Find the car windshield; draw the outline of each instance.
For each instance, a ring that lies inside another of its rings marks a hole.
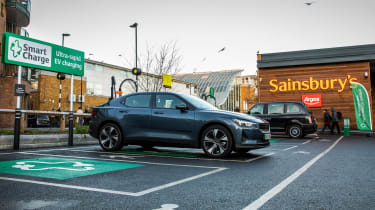
[[[47,120],[50,118],[46,115],[39,115],[38,118],[42,120]]]
[[[211,110],[215,110],[219,109],[209,103],[197,97],[183,94],[180,95],[185,99],[185,100],[189,102],[195,107],[199,109]]]

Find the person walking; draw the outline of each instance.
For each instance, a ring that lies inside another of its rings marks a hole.
[[[325,109],[324,112],[324,126],[322,130],[322,132],[323,134],[325,130],[327,127],[330,131],[331,129],[331,122],[332,118],[327,109]]]
[[[339,117],[334,107],[331,107],[332,122],[331,129],[331,134],[334,134],[334,129],[336,126],[338,134],[340,134],[339,121]]]

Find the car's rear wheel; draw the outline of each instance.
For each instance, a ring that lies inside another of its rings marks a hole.
[[[232,137],[229,131],[224,126],[218,125],[212,125],[205,129],[202,134],[201,139],[202,143],[202,147],[205,153],[209,156],[215,158],[221,158],[226,156],[231,153],[232,149]]]
[[[296,125],[298,124],[294,124],[290,126],[289,125],[288,131],[288,135],[292,138],[301,138],[303,135],[303,131],[301,127],[302,126]]]
[[[115,151],[121,149],[121,148],[123,145],[122,139],[122,135],[121,131],[118,126],[112,123],[108,123],[101,127],[98,138],[99,139],[99,143],[102,148],[107,151]]]

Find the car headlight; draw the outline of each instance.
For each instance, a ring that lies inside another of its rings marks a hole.
[[[237,124],[242,127],[256,127],[257,123],[252,122],[244,120],[237,119],[233,119],[233,121]]]

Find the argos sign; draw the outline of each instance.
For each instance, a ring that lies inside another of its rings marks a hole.
[[[303,102],[309,107],[322,107],[322,99],[321,94],[313,94],[309,95],[302,95],[302,102]]]

